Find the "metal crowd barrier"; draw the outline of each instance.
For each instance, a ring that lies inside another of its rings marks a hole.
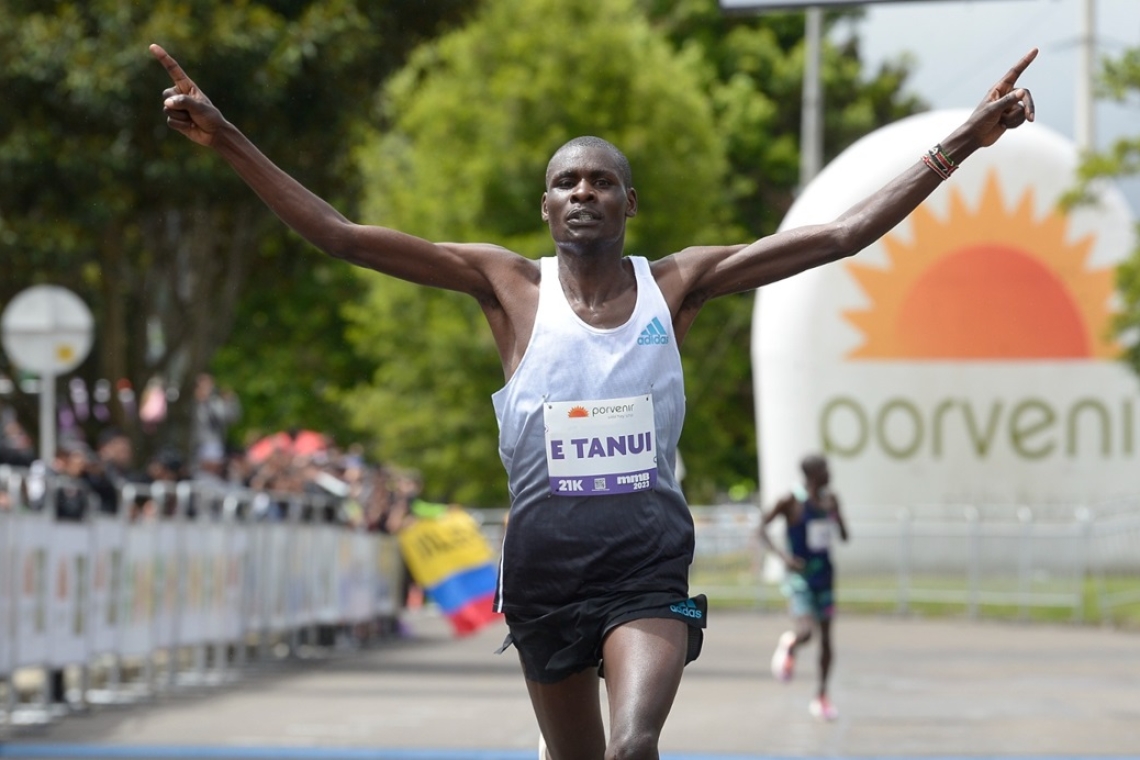
[[[1087,505],[1061,504],[1017,504],[845,505],[844,510],[852,541],[834,546],[839,604],[862,610],[904,614],[931,609],[972,618],[997,617],[1028,619],[1038,616],[1083,621],[1094,611],[1099,620],[1111,623],[1122,617],[1140,622],[1140,499],[1140,495]],[[758,535],[762,511],[752,503],[692,506],[697,543],[691,575],[692,591],[707,594],[715,602],[775,611],[785,607],[781,586],[783,568],[772,554],[764,550]],[[482,529],[494,547],[501,542],[503,511],[485,511]],[[782,541],[782,522],[776,520],[769,532],[773,541]]]
[[[262,493],[191,482],[124,487],[116,515],[103,516],[92,499],[84,521],[58,521],[54,515],[68,481],[0,466],[0,683],[4,688],[0,725],[49,721],[61,712],[48,693],[49,674],[65,669],[79,673],[78,702],[84,705],[141,701],[172,690],[225,684],[248,668],[275,661],[280,654],[328,648],[347,630],[394,628],[401,571],[398,547],[392,537],[353,530],[337,522],[337,499],[307,495]],[[844,506],[853,540],[836,548],[840,603],[905,614],[929,604],[977,618],[999,611],[1023,618],[1052,609],[1080,622],[1091,609],[1108,622],[1124,609],[1140,620],[1140,496],[1094,505],[980,505]],[[692,507],[697,536],[691,586],[716,601],[782,610],[778,570],[757,539],[761,511],[751,504]],[[491,546],[499,546],[503,523],[501,510],[478,513]],[[28,674],[38,693],[29,698],[17,686]]]
[[[975,618],[990,616],[1084,620],[1094,611],[1100,621],[1113,622],[1122,617],[1140,622],[1140,496],[1090,505],[1012,505],[1002,504],[886,506],[846,505],[844,510],[852,541],[834,547],[839,603],[866,610],[905,613],[928,609]],[[762,511],[752,504],[693,507],[696,530],[696,554],[692,571],[692,588],[720,601],[776,610],[785,606],[780,587],[782,569],[757,538]],[[776,521],[769,532],[774,541],[782,541],[782,523]]]
[[[173,689],[219,685],[236,678],[243,668],[274,661],[277,653],[332,646],[349,631],[377,634],[394,627],[401,565],[395,540],[388,536],[354,530],[336,522],[335,500],[311,495],[257,493],[191,482],[124,487],[116,515],[101,514],[93,497],[82,521],[56,520],[55,509],[69,482],[0,466],[0,680],[5,687],[0,722],[11,725],[46,722],[79,706],[140,701]],[[61,670],[78,675],[78,698],[63,706],[48,692]],[[32,684],[33,695],[24,694],[20,684]],[[279,509],[264,510],[267,499]],[[280,515],[277,519],[257,519],[266,514]],[[145,517],[136,507],[146,503]]]

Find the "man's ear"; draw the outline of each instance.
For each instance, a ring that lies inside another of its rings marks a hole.
[[[632,187],[627,190],[627,206],[625,216],[629,218],[636,216],[638,209],[638,203],[636,190]]]
[[[547,193],[544,192],[541,199],[541,217],[544,222],[549,222],[549,214],[547,208]]]

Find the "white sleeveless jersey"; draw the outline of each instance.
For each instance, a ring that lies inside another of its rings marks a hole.
[[[532,337],[514,376],[492,397],[500,430],[500,455],[507,472],[512,505],[502,553],[496,610],[526,614],[600,593],[660,591],[662,573],[684,583],[693,548],[692,520],[675,476],[676,451],[685,412],[682,368],[669,310],[644,257],[629,257],[637,279],[637,302],[627,323],[603,330],[589,325],[576,315],[565,298],[558,276],[558,259],[542,258],[539,301]]]

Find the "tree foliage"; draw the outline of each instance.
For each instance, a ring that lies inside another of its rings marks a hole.
[[[309,266],[296,260],[302,248],[221,161],[165,128],[160,95],[170,79],[147,52],[147,43],[160,42],[180,60],[230,119],[254,132],[266,152],[282,160],[303,182],[338,201],[350,201],[356,189],[348,159],[356,126],[380,77],[400,63],[403,53],[463,4],[340,0],[223,3],[182,0],[135,3],[95,0],[85,3],[0,1],[0,88],[7,104],[0,114],[0,254],[6,263],[0,301],[33,283],[52,282],[77,292],[95,315],[96,341],[92,356],[76,373],[85,378],[127,379],[137,390],[156,375],[184,391],[230,336],[244,297],[254,288],[264,303],[287,298],[278,270],[308,279]],[[241,334],[245,360],[255,366],[263,352],[283,350],[273,308],[266,324]],[[350,279],[333,277],[328,292],[305,292],[304,308],[329,311],[355,287]],[[338,326],[306,325],[299,336],[335,350]],[[134,421],[116,406],[116,423],[129,429]],[[175,420],[184,418],[185,403],[175,407]]]
[[[1140,135],[1116,139],[1107,151],[1090,153],[1083,157],[1079,168],[1077,185],[1065,198],[1066,203],[1092,202],[1095,184],[1104,179],[1130,177],[1140,174]],[[1125,346],[1123,359],[1136,373],[1140,375],[1140,247],[1117,268],[1116,278],[1117,290],[1120,297],[1120,308],[1115,321],[1115,326]],[[1126,50],[1118,57],[1104,59],[1099,86],[1100,95],[1122,103],[1140,96],[1140,47]]]
[[[87,380],[126,378],[136,389],[160,375],[186,398],[194,374],[207,367],[242,397],[247,432],[299,425],[373,439],[379,458],[423,469],[433,496],[489,505],[506,501],[487,396],[502,384],[502,373],[478,308],[460,296],[376,278],[315,254],[273,217],[221,161],[165,128],[159,96],[170,80],[145,50],[148,42],[162,42],[227,115],[284,168],[347,214],[436,239],[491,240],[532,256],[550,253],[549,236],[538,215],[545,161],[558,145],[577,134],[598,133],[623,147],[633,163],[643,213],[631,223],[628,252],[656,257],[696,242],[741,242],[773,231],[791,202],[797,180],[803,25],[800,13],[729,19],[714,0],[625,0],[589,5],[542,0],[475,4],[458,0],[243,0],[158,0],[148,3],[0,0],[0,87],[8,106],[0,112],[0,252],[7,264],[0,302],[33,283],[52,282],[76,291],[93,309],[97,337],[93,355],[76,373]],[[729,484],[755,481],[756,461],[748,339],[752,297],[715,300],[698,320],[684,350],[690,414],[682,442],[690,498],[703,502]],[[825,49],[826,138],[829,157],[865,132],[918,106],[898,96],[906,68],[887,68],[866,80],[853,41]],[[17,397],[26,424],[35,405]],[[133,420],[116,408],[118,424],[130,428]],[[0,356],[0,373],[14,374]]]
[[[733,221],[751,239],[774,233],[792,203],[799,181],[799,150],[804,58],[804,14],[800,12],[751,16],[725,15],[714,0],[640,0],[655,25],[668,35],[677,50],[697,52],[714,74],[708,88],[717,130],[727,141]],[[688,469],[686,490],[691,500],[706,502],[730,490],[748,493],[759,485],[750,345],[754,297],[749,294],[709,302],[691,330],[684,358],[690,414],[680,443]],[[868,77],[860,60],[857,38],[833,42],[830,34],[823,44],[821,73],[824,105],[824,160],[830,160],[865,133],[924,108],[922,101],[899,93],[908,73],[906,61],[888,63]],[[831,27],[859,12],[826,13],[824,26]]]
[[[726,20],[714,0],[623,1],[585,7],[551,0],[504,0],[488,5],[467,26],[418,50],[385,90],[378,115],[382,133],[361,155],[371,190],[365,218],[434,239],[494,241],[530,256],[551,253],[550,235],[537,214],[547,159],[563,141],[580,134],[599,134],[623,148],[631,160],[642,212],[631,222],[627,252],[655,258],[694,243],[737,242],[772,232],[789,204],[797,178],[802,22],[784,13],[770,19]],[[436,496],[484,504],[504,504],[503,480],[495,449],[496,431],[486,398],[502,384],[502,374],[478,308],[461,297],[376,277],[368,303],[353,315],[353,345],[372,353],[378,373],[344,399],[360,427],[381,430],[380,458],[422,463],[428,488],[440,489]],[[691,499],[711,499],[721,487],[742,481],[755,485],[757,472],[748,340],[753,298],[745,296],[712,302],[694,327],[684,349],[690,416],[681,441]],[[859,81],[860,68],[847,49],[827,52],[827,89],[841,91],[827,124],[833,152],[871,127],[914,109],[918,104],[896,100],[903,69],[884,70],[870,84]]]
[[[552,254],[552,243],[538,212],[547,160],[564,141],[581,134],[597,134],[622,147],[630,159],[643,213],[630,222],[628,252],[655,257],[700,240],[725,237],[724,150],[703,91],[707,73],[693,55],[677,56],[627,0],[587,6],[550,0],[504,0],[487,5],[467,26],[418,50],[385,90],[382,114],[388,127],[361,157],[372,188],[365,218],[436,240],[492,241],[531,256]],[[385,278],[374,279],[369,305],[356,315],[353,342],[359,350],[376,351],[377,374],[346,399],[360,426],[380,430],[380,458],[418,464],[435,496],[486,505],[505,504],[506,494],[496,447],[496,428],[488,398],[504,381],[490,334],[476,304],[457,294],[422,289]]]

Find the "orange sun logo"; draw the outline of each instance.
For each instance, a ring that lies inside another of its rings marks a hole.
[[[573,406],[568,412],[568,418],[579,418],[590,417],[588,412],[583,406]]]
[[[1034,220],[1032,189],[1025,192],[1013,212],[1005,210],[996,173],[991,171],[976,210],[969,211],[959,190],[950,189],[949,214],[941,221],[923,205],[912,214],[913,241],[909,244],[889,234],[882,240],[890,261],[886,269],[850,261],[846,267],[872,302],[867,308],[846,311],[843,316],[864,335],[864,343],[849,354],[853,359],[997,360],[1109,358],[1119,350],[1109,333],[1114,272],[1111,268],[1091,270],[1085,266],[1094,241],[1092,234],[1072,243],[1066,243],[1067,220],[1059,211]]]

